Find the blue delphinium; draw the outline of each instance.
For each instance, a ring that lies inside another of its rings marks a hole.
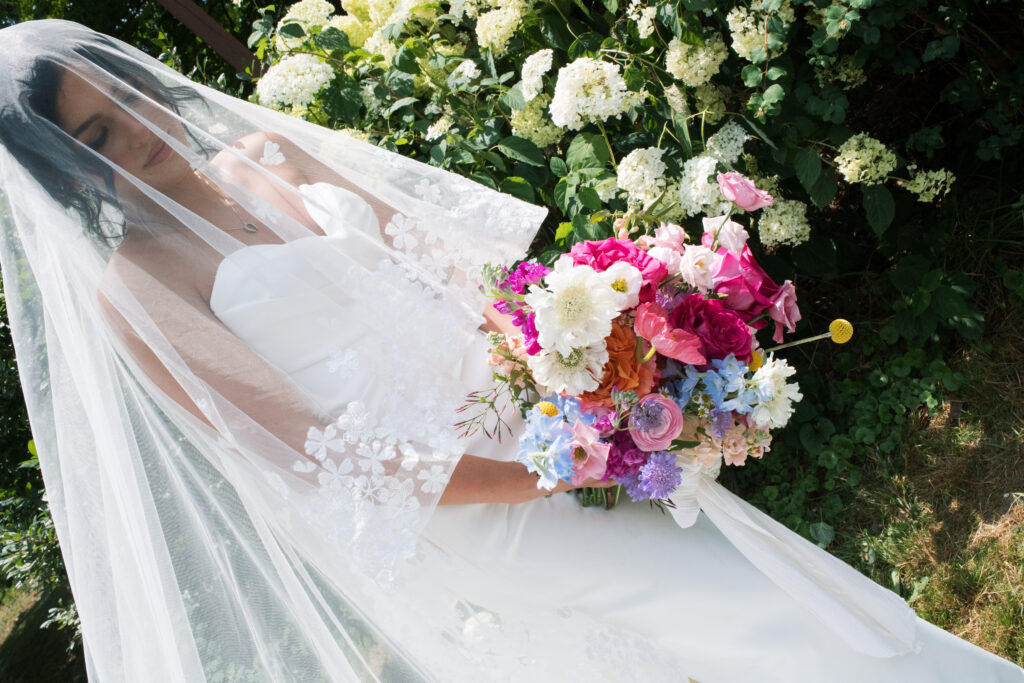
[[[675,455],[665,451],[651,453],[647,462],[640,468],[640,487],[647,497],[659,499],[668,497],[680,484],[682,480],[682,469],[677,464]]]
[[[679,405],[680,409],[685,411],[686,407],[690,400],[694,391],[703,378],[703,374],[690,365],[686,365],[685,370],[686,377],[667,384],[669,396]]]
[[[530,472],[536,473],[541,477],[537,486],[552,489],[560,479],[568,482],[572,475],[573,464],[571,444],[573,435],[568,423],[563,419],[561,414],[549,417],[536,407],[527,412],[525,429],[520,438],[517,461],[525,465]]]
[[[562,419],[569,425],[573,425],[578,420],[589,426],[593,425],[596,419],[595,415],[583,411],[578,400],[572,397],[566,397],[556,394],[540,400],[547,401],[555,405]]]

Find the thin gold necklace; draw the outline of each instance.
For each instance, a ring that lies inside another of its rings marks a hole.
[[[208,179],[201,172],[195,171],[198,178],[214,191],[221,199],[228,203],[228,206],[242,225],[241,229],[248,233],[257,233],[259,229],[255,223],[245,220],[238,211],[237,206],[237,202],[231,198],[222,194],[220,190]]]

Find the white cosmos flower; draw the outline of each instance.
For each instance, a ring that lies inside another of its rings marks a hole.
[[[534,311],[539,344],[546,350],[556,350],[567,356],[576,348],[602,342],[611,331],[611,322],[618,314],[614,292],[591,266],[574,264],[571,257],[563,256],[556,263],[554,268],[544,279],[547,289],[532,285],[524,300]]]
[[[642,272],[634,266],[622,261],[615,263],[598,275],[613,292],[617,309],[621,311],[635,307],[639,302],[639,293],[643,283]]]
[[[549,392],[576,395],[597,389],[603,369],[609,357],[603,338],[599,342],[571,349],[565,356],[556,350],[545,350],[527,357],[527,362],[535,381]]]

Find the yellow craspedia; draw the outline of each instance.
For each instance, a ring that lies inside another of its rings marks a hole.
[[[838,344],[843,344],[847,342],[852,338],[853,332],[853,327],[851,323],[844,319],[834,319],[829,326],[829,330],[832,340]]]
[[[748,368],[751,372],[755,372],[763,366],[764,358],[763,353],[756,351],[752,351],[752,358],[749,364],[748,363]]]
[[[534,406],[543,414],[549,417],[556,417],[559,413],[558,408],[552,403],[548,401],[541,401]]]

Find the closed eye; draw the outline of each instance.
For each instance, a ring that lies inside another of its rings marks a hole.
[[[107,141],[108,135],[108,127],[102,126],[99,134],[88,146],[95,151],[99,151]]]

